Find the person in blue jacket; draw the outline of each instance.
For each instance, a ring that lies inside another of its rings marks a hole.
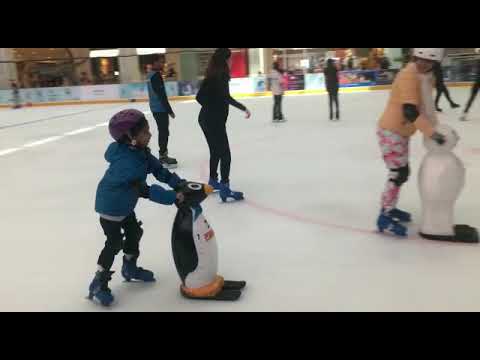
[[[98,259],[98,270],[89,287],[89,299],[96,300],[105,306],[110,305],[114,299],[108,284],[114,271],[110,271],[116,255],[123,249],[124,256],[121,274],[127,281],[136,280],[147,282],[155,281],[153,272],[137,266],[137,260],[140,254],[139,249],[139,243],[143,234],[142,223],[137,220],[134,210],[140,197],[148,199],[159,204],[168,205],[183,202],[183,196],[171,190],[167,190],[158,185],[147,186],[146,179],[148,174],[152,174],[158,181],[166,183],[173,189],[184,181],[176,173],[171,173],[163,167],[159,160],[152,155],[148,146],[151,136],[148,122],[142,112],[135,109],[127,109],[119,112],[113,116],[109,123],[109,132],[115,141],[109,145],[104,157],[110,165],[105,174],[98,185],[95,203],[95,211],[100,215],[100,223],[107,239]]]
[[[169,117],[175,120],[175,115],[168,100],[164,81],[163,80],[163,69],[165,65],[165,54],[155,54],[153,61],[152,71],[147,74],[147,86],[149,98],[149,106],[157,125],[158,133],[159,155],[159,159],[163,166],[171,169],[176,168],[178,164],[176,159],[168,156],[169,126]]]

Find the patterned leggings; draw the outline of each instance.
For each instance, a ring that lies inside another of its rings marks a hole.
[[[384,192],[382,193],[381,204],[383,209],[387,212],[396,207],[399,197],[400,187],[393,182],[399,175],[398,169],[408,165],[409,153],[409,138],[403,137],[390,131],[382,129],[378,129],[377,134],[384,161],[389,171],[388,178]]]

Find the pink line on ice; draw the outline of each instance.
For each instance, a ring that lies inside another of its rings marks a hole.
[[[303,215],[266,206],[250,200],[246,200],[241,202],[245,204],[260,211],[266,212],[271,214],[304,223],[317,225],[349,231],[360,233],[371,234],[376,234],[377,231],[335,224],[307,217]],[[201,165],[201,178],[205,178],[208,177],[208,170],[209,162],[205,160]]]

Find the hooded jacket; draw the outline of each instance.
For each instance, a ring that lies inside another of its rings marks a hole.
[[[172,188],[175,188],[181,180],[175,173],[171,173],[161,165],[160,161],[153,156],[148,148],[141,149],[125,144],[115,142],[109,145],[105,154],[105,159],[110,165],[97,187],[95,206],[95,211],[101,214],[113,216],[128,216],[134,209],[138,201],[139,195],[132,183],[137,182],[145,182],[148,174],[152,174],[158,181],[166,183]],[[170,205],[174,203],[176,199],[176,193],[173,191],[169,191],[158,185],[151,185],[149,193],[149,199],[154,202],[166,205]]]

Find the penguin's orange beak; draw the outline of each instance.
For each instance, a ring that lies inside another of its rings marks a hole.
[[[204,185],[204,191],[207,195],[213,193],[214,189],[212,186],[205,184]]]

